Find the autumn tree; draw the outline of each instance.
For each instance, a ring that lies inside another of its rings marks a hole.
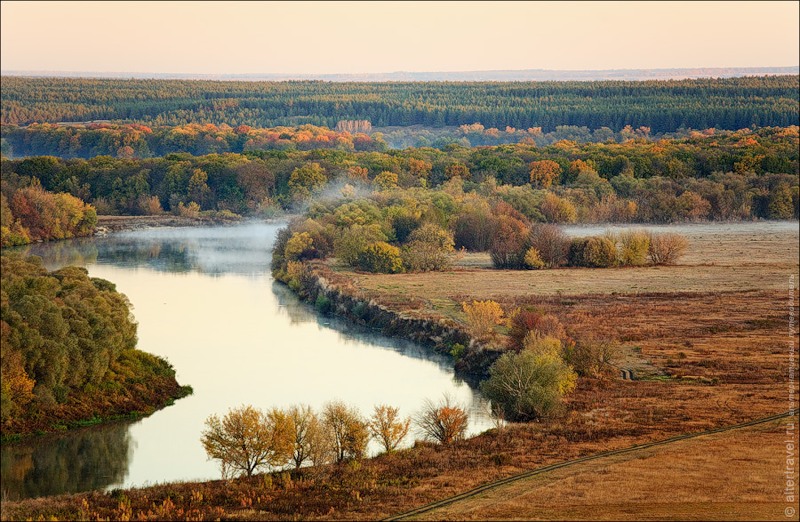
[[[368,423],[368,427],[374,439],[379,442],[386,452],[391,452],[395,450],[406,436],[409,430],[411,421],[408,417],[404,419],[400,417],[398,408],[385,405],[379,405],[374,407],[374,412]]]
[[[569,200],[560,197],[552,193],[548,192],[545,196],[540,208],[541,213],[549,223],[572,223],[576,221],[577,217],[577,211],[574,206]]]
[[[294,435],[289,416],[280,410],[274,409],[265,413],[249,405],[232,409],[221,419],[214,414],[205,421],[206,427],[200,439],[209,458],[219,460],[223,477],[228,477],[242,474],[251,477],[256,470],[284,466],[292,458],[294,443]]]
[[[293,199],[298,200],[308,199],[312,194],[320,191],[327,181],[325,170],[317,163],[309,163],[294,169],[291,174],[288,183],[289,191]]]
[[[565,263],[569,248],[570,240],[560,227],[550,224],[534,224],[531,229],[528,240],[531,247],[537,250],[540,258],[546,267],[556,267]]]
[[[311,407],[306,405],[296,405],[288,409],[287,413],[291,426],[294,440],[293,445],[292,460],[297,471],[303,463],[310,460],[317,465],[325,463],[327,459],[328,450],[321,421]]]
[[[461,163],[451,163],[446,166],[444,170],[444,174],[447,179],[460,178],[464,180],[470,180],[470,173],[468,168],[465,164]]]
[[[553,181],[558,179],[561,174],[561,167],[557,162],[550,160],[538,160],[530,163],[530,183],[535,187],[544,189],[548,188],[552,185]]]
[[[373,183],[379,190],[387,190],[398,187],[398,176],[396,173],[388,171],[383,171],[374,178]]]
[[[489,251],[495,268],[520,268],[524,266],[524,259],[527,249],[527,239],[529,232],[527,225],[520,220],[508,215],[500,215],[495,220],[492,239]]]
[[[340,401],[332,401],[324,405],[321,416],[323,429],[335,462],[340,463],[346,460],[362,458],[366,453],[369,436],[368,425],[357,410]]]
[[[355,224],[339,231],[334,240],[333,249],[335,257],[344,263],[352,266],[356,266],[360,255],[369,245],[379,242],[384,242],[388,239],[386,235],[378,224],[363,225],[359,224]]]
[[[495,221],[488,203],[483,199],[471,195],[466,197],[463,209],[457,215],[453,224],[455,248],[465,248],[470,251],[479,252],[487,251],[490,247],[495,225]]]
[[[422,409],[415,417],[415,423],[423,436],[428,439],[444,444],[448,444],[465,438],[468,426],[468,416],[464,408],[456,404],[450,396],[446,395],[438,404],[426,399]]]

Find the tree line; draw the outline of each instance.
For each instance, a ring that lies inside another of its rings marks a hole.
[[[673,132],[681,127],[699,129],[714,127],[729,130],[757,126],[785,126],[798,124],[798,75],[718,79],[567,82],[442,82],[342,83],[317,81],[253,82],[4,77],[0,123],[22,125],[38,122],[117,120],[150,125],[221,124],[263,127],[311,124],[334,128],[340,120],[365,120],[375,127],[421,125],[434,127],[468,125],[476,122],[493,129],[541,127],[547,133],[559,125],[584,126],[594,130],[605,126],[617,132],[627,125],[635,128],[646,126],[658,133]]]
[[[265,411],[249,406],[233,408],[221,418],[215,414],[207,418],[201,440],[209,459],[219,460],[223,477],[241,475],[252,476],[255,472],[280,468],[290,465],[297,471],[305,464],[322,465],[360,459],[366,457],[369,441],[374,440],[384,452],[392,452],[398,449],[411,431],[412,418],[400,416],[398,408],[383,404],[375,406],[371,417],[365,417],[355,408],[337,399],[325,404],[319,412],[307,405],[295,405],[285,409],[275,408]],[[437,403],[429,400],[413,419],[420,435],[429,440],[443,444],[449,444],[464,438],[468,427],[468,416],[464,408],[446,396]]]
[[[523,144],[470,148],[453,145],[442,150],[429,148],[365,152],[326,149],[250,151],[242,154],[170,154],[161,158],[129,159],[100,156],[88,160],[35,157],[22,160],[2,160],[2,191],[10,205],[16,192],[39,181],[46,191],[70,194],[94,206],[99,214],[154,214],[192,208],[198,211],[219,211],[250,215],[269,214],[281,209],[304,209],[314,200],[399,189],[459,187],[466,193],[478,193],[502,200],[533,222],[665,222],[712,219],[732,220],[757,218],[790,219],[798,214],[798,126],[729,132],[708,131],[684,138],[653,141],[635,139],[622,143],[577,143],[565,140],[545,147]],[[437,198],[449,198],[447,191],[438,191]]]

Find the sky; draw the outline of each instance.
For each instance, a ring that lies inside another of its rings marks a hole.
[[[5,71],[65,71],[219,74],[277,73],[306,74],[548,69],[569,70],[797,66],[800,60],[800,2],[416,2],[34,2],[2,1],[0,17],[0,68]]]

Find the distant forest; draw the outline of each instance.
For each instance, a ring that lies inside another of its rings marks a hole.
[[[476,82],[338,83],[315,81],[251,82],[2,77],[0,123],[18,125],[34,123],[109,120],[146,124],[150,126],[200,124],[265,127],[310,124],[334,128],[340,120],[368,120],[373,127],[421,125],[431,127],[456,126],[478,123],[487,128],[540,129],[546,133],[564,125],[598,129],[605,126],[617,133],[625,127],[649,127],[653,133],[673,132],[681,128],[734,130],[756,126],[789,126],[798,124],[799,76],[781,76],[632,82],[626,81],[561,82]]]

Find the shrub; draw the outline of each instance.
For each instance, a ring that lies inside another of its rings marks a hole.
[[[560,410],[563,397],[575,388],[577,376],[571,368],[557,355],[529,350],[524,350],[518,354],[508,353],[501,356],[489,369],[489,378],[480,385],[481,390],[489,400],[503,411],[505,418],[514,421],[530,421],[553,415]]]
[[[491,338],[495,335],[494,327],[502,322],[503,315],[503,311],[500,305],[494,301],[489,300],[485,301],[473,301],[471,305],[462,301],[462,308],[467,317],[467,327],[471,335],[477,340],[486,340]]]
[[[527,268],[532,269],[540,269],[546,266],[545,262],[541,259],[539,251],[536,248],[530,247],[527,251],[524,258],[524,263]]]
[[[579,267],[583,266],[585,246],[588,242],[588,238],[573,238],[570,243],[567,257],[569,266]]]
[[[385,242],[376,242],[369,245],[359,253],[357,260],[357,266],[362,270],[375,273],[398,273],[403,271],[403,263],[399,249]]]
[[[641,266],[647,264],[647,256],[650,244],[650,237],[646,232],[639,230],[630,230],[620,233],[619,238],[620,242],[619,261],[623,266]]]
[[[584,247],[583,254],[583,260],[582,265],[587,267],[604,268],[615,266],[617,259],[616,244],[606,237],[599,236],[589,238]]]
[[[415,271],[443,270],[450,267],[450,255],[454,249],[454,241],[451,233],[433,224],[428,223],[410,233],[410,242],[402,251],[403,260],[409,269]]]
[[[650,234],[649,238],[650,240],[648,254],[652,263],[656,265],[665,265],[674,264],[684,254],[688,244],[687,240],[681,235],[672,233],[665,233],[661,234]]]
[[[546,355],[558,357],[562,357],[562,343],[560,339],[549,335],[544,335],[532,329],[525,337],[523,341],[523,350],[539,355]]]
[[[451,347],[450,352],[449,352],[456,362],[460,360],[463,356],[465,352],[466,348],[465,346],[459,343],[454,343]]]
[[[604,268],[614,266],[617,260],[617,253],[616,246],[612,240],[607,237],[597,236],[586,238],[574,238],[571,243],[568,254],[568,262],[570,266],[583,267]]]
[[[523,342],[527,335],[531,332],[544,337],[553,337],[565,342],[571,341],[563,325],[555,315],[542,313],[537,311],[525,310],[518,310],[511,316],[511,323],[509,335],[511,339],[511,348],[518,350],[523,349]]]
[[[575,370],[580,375],[585,376],[600,377],[613,370],[612,364],[619,357],[620,351],[620,346],[615,340],[590,338],[580,340],[580,341],[568,347],[565,351],[565,359]]]
[[[322,292],[318,294],[318,295],[315,301],[315,307],[317,311],[323,314],[329,314],[332,310],[332,301]]]
[[[531,229],[529,237],[529,244],[538,251],[541,259],[547,267],[555,267],[566,263],[567,256],[570,244],[570,239],[558,226],[549,224],[535,224]]]

